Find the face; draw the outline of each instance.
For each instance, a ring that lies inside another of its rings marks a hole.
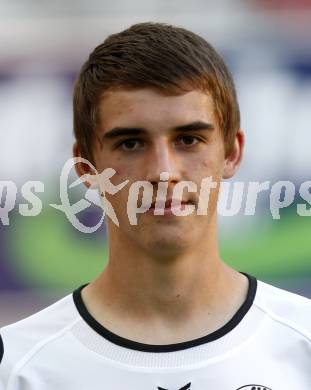
[[[174,187],[183,181],[192,181],[197,187],[197,193],[183,191],[182,201],[197,207],[202,179],[211,176],[213,181],[219,183],[222,177],[231,177],[237,167],[241,156],[242,143],[237,136],[234,155],[226,159],[223,137],[214,113],[212,97],[202,92],[195,90],[180,95],[166,96],[152,89],[138,89],[136,90],[122,90],[105,93],[100,102],[100,126],[97,131],[98,138],[94,146],[94,158],[97,170],[101,172],[106,168],[112,168],[117,172],[110,181],[116,185],[129,179],[129,184],[116,194],[107,197],[113,207],[119,221],[119,228],[115,227],[112,222],[108,220],[109,238],[116,239],[126,236],[132,242],[146,250],[155,253],[173,253],[197,245],[212,229],[216,229],[216,209],[219,185],[211,191],[206,215],[198,216],[195,212],[187,216],[177,216],[173,214],[169,202],[173,197]],[[154,208],[137,216],[137,225],[130,224],[127,212],[127,203],[131,184],[138,181],[149,181],[153,189],[153,201],[155,201],[161,172],[169,172],[166,199],[168,203],[164,215],[154,215]]]

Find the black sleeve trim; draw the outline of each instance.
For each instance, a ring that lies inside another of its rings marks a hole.
[[[1,363],[4,353],[4,348],[3,341],[1,335],[0,336],[0,363]]]

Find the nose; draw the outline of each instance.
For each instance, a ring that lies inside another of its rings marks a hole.
[[[168,181],[174,183],[180,181],[180,162],[177,155],[174,151],[172,147],[167,140],[163,139],[158,139],[152,146],[149,151],[146,161],[145,160],[146,166],[146,180],[150,182],[154,185],[158,184],[161,179],[163,180],[163,175],[161,178],[160,176],[162,172],[166,172],[170,175]]]

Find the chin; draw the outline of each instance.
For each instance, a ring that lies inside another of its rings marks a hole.
[[[150,234],[145,233],[141,240],[142,245],[146,251],[150,252],[154,255],[164,257],[168,257],[175,256],[181,253],[190,248],[194,245],[189,234],[183,234],[179,231],[177,234],[173,232],[166,231],[165,230],[161,232],[153,232]]]

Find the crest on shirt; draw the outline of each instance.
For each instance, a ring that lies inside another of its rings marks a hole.
[[[248,384],[250,385],[245,385],[235,390],[272,390],[272,389],[266,386],[254,384]],[[187,390],[191,389],[191,382],[178,389],[176,390]],[[161,387],[156,388],[159,390],[174,390]]]
[[[249,385],[245,385],[241,387],[235,390],[273,390],[267,387],[262,385],[250,384]]]
[[[187,390],[191,388],[191,382],[182,387],[176,390]],[[162,388],[163,387],[158,387],[158,390],[170,390],[172,389]]]

